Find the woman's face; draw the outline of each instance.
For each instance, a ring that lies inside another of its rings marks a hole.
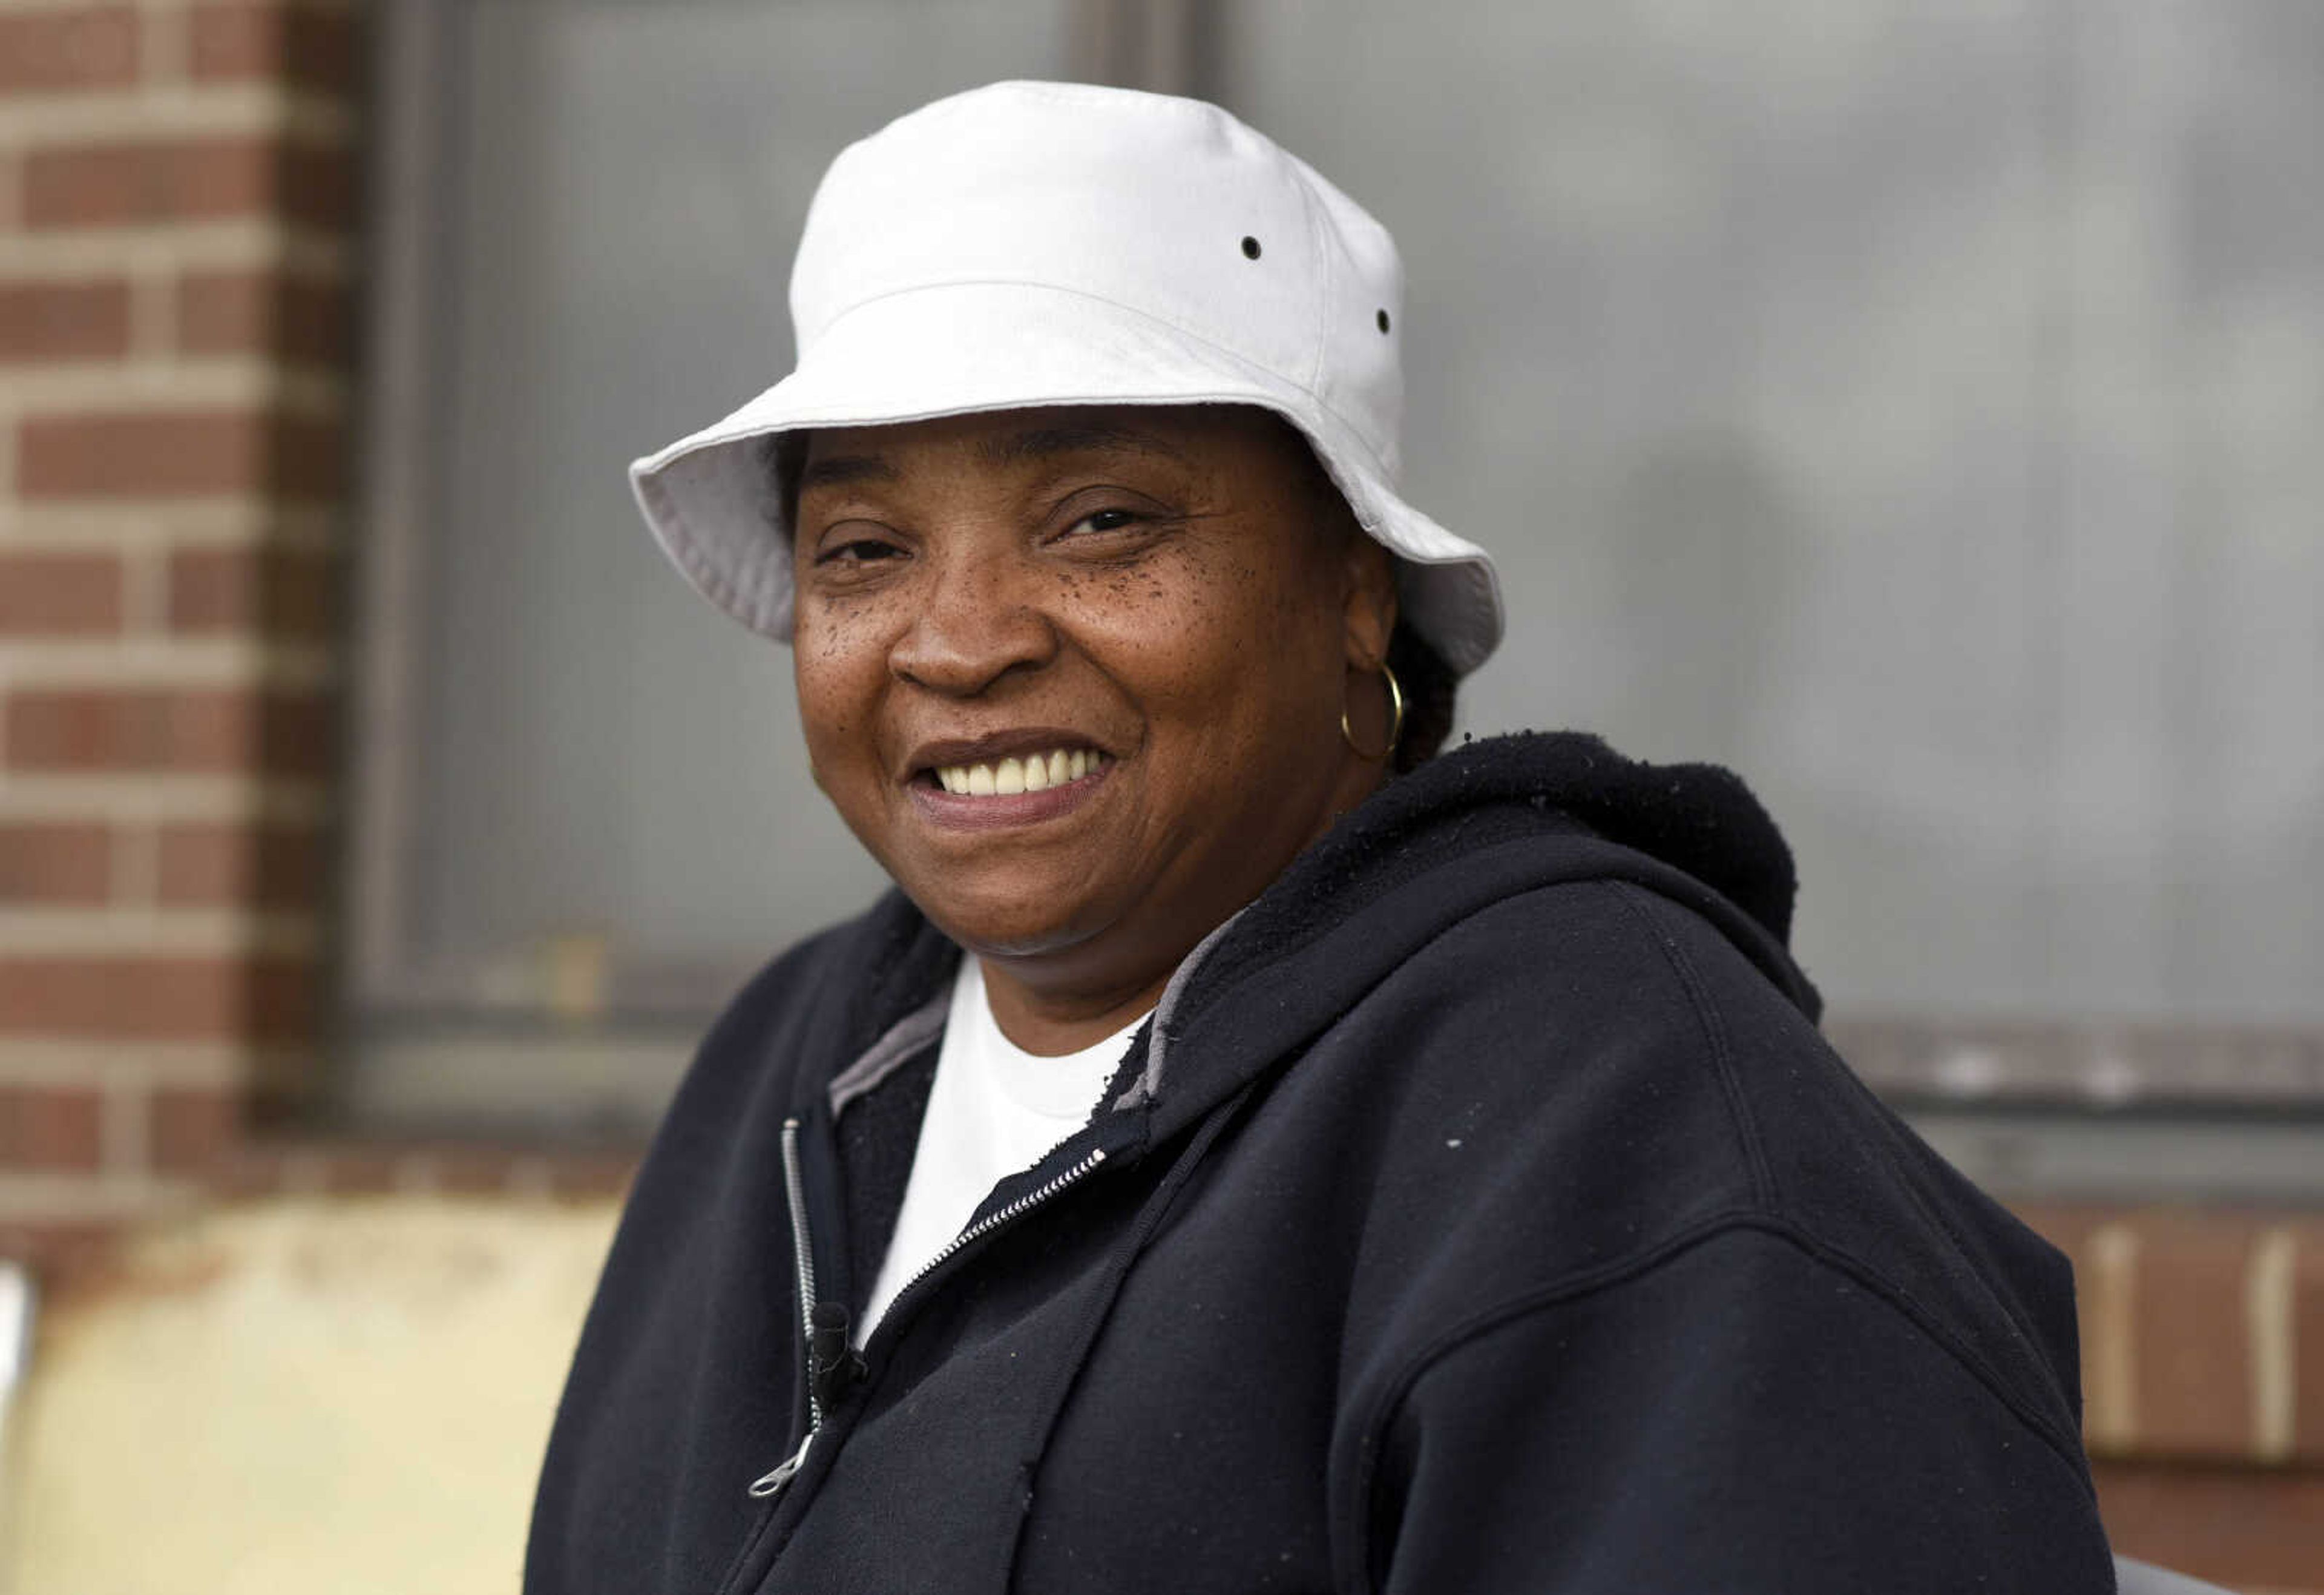
[[[816,778],[858,837],[938,927],[1027,986],[1093,1005],[1163,980],[1193,943],[1257,893],[1381,777],[1341,735],[1340,713],[1385,652],[1395,608],[1386,555],[1344,521],[1301,442],[1273,417],[1238,406],[1034,409],[813,434],[803,459],[795,522],[796,670],[801,717]],[[1367,748],[1380,737],[1358,714]]]

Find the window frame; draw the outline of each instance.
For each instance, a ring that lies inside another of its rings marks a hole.
[[[359,558],[355,592],[340,1016],[347,1035],[335,1096],[339,1111],[370,1124],[520,1128],[565,1136],[632,1135],[649,1125],[684,1068],[695,1036],[749,968],[736,962],[609,968],[603,951],[579,941],[554,951],[545,1000],[501,1000],[420,966],[410,939],[410,894],[431,517],[439,479],[430,398],[439,383],[450,184],[445,110],[468,65],[450,45],[458,10],[495,0],[407,0],[375,19]],[[1830,1015],[1824,1031],[1861,1079],[1910,1116],[1998,1115],[2016,1123],[2185,1116],[2229,1122],[2259,1115],[2324,1125],[2324,1026],[1980,1019],[1964,1016],[1849,1011]],[[1070,54],[1082,78],[1179,93],[1217,93],[1222,32],[1213,0],[1069,0]]]

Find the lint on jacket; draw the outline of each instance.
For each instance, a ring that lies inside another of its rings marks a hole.
[[[745,990],[708,1037],[641,1173],[586,1327],[544,1467],[525,1578],[530,1595],[834,1591],[1689,1591],[2080,1592],[2114,1588],[2082,1447],[2071,1279],[2065,1260],[1950,1168],[1855,1079],[1816,1031],[1817,996],[1785,951],[1794,883],[1782,838],[1737,779],[1711,767],[1634,764],[1589,737],[1553,734],[1473,742],[1380,789],[1185,961],[1087,1126],[990,1196],[959,1240],[899,1295],[867,1341],[853,1332],[908,1173],[957,950],[899,895],[780,957]]]

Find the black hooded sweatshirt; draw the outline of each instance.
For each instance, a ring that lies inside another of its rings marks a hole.
[[[958,950],[899,896],[783,955],[749,985],[709,1035],[638,1177],[582,1337],[544,1466],[524,1583],[529,1595],[882,1591],[1841,1592],[2107,1592],[2114,1578],[2080,1443],[2072,1283],[2066,1261],[1950,1169],[1861,1086],[1815,1030],[1816,995],[1785,953],[1793,868],[1780,836],[1738,780],[1709,766],[1642,766],[1575,734],[1493,739],[1451,752],[1379,791],[1185,960],[1087,1127],[991,1194],[961,1240],[899,1296],[865,1344],[850,1332],[900,1206]]]

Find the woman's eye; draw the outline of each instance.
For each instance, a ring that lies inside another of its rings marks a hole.
[[[1100,532],[1120,530],[1136,523],[1139,517],[1132,511],[1110,507],[1085,514],[1068,528],[1069,531],[1087,530]]]
[[[816,555],[816,563],[820,565],[859,565],[877,562],[899,557],[900,551],[892,543],[872,539],[856,539],[833,545]]]

